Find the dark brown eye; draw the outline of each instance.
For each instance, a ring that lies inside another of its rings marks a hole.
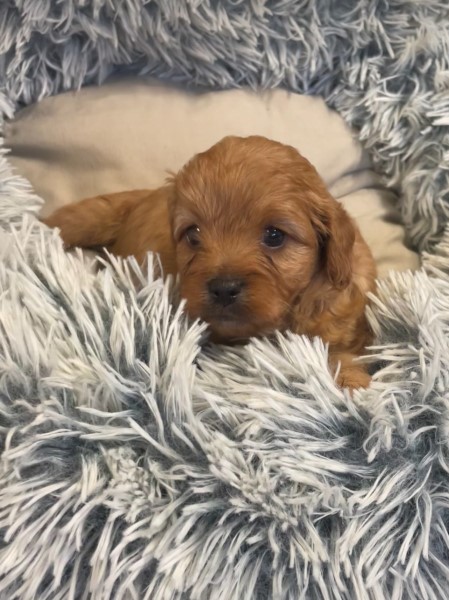
[[[195,225],[190,227],[186,230],[184,235],[187,242],[192,248],[197,248],[200,244],[200,237],[199,239],[200,229]]]
[[[265,229],[264,233],[263,240],[264,245],[270,248],[277,248],[281,247],[284,243],[286,235],[283,231],[275,227],[270,226]]]

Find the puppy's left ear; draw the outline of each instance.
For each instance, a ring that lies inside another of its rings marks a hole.
[[[316,210],[316,214],[318,218],[317,227],[323,246],[324,264],[324,268],[329,279],[334,286],[338,289],[343,289],[348,286],[351,280],[352,272],[352,257],[356,231],[351,219],[339,202],[330,196],[323,203],[323,198],[314,203]]]
[[[329,225],[329,234],[326,251],[326,268],[328,276],[332,283],[339,289],[343,289],[349,285],[352,275],[352,268],[353,248],[355,240],[355,228],[349,216],[341,205],[335,200],[335,210],[331,211],[331,217]]]

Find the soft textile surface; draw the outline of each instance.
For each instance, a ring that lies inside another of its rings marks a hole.
[[[189,326],[169,301],[173,292],[143,273],[139,290],[133,288],[132,265],[120,262],[95,274],[80,257],[64,254],[57,236],[36,222],[40,202],[21,178],[12,174],[3,156],[0,162],[0,597],[10,600],[88,599],[195,599],[446,600],[449,583],[449,406],[449,232],[444,233],[447,222],[448,166],[447,130],[449,37],[446,5],[436,0],[359,3],[307,1],[224,2],[115,0],[54,3],[22,0],[0,4],[0,81],[8,99],[0,102],[2,114],[10,114],[16,105],[102,77],[116,66],[137,65],[155,73],[205,86],[283,85],[300,92],[317,91],[355,127],[379,169],[403,192],[398,203],[409,235],[421,248],[432,248],[419,272],[393,275],[382,282],[370,317],[379,343],[369,359],[376,372],[373,387],[351,399],[333,384],[322,345],[292,335],[279,338],[276,345],[256,340],[243,349],[200,348],[201,326]]]
[[[245,90],[194,93],[134,77],[126,77],[99,87],[88,87],[77,93],[68,93],[46,99],[19,112],[5,128],[5,142],[12,152],[10,159],[14,167],[32,183],[35,190],[45,200],[44,213],[48,214],[61,205],[98,194],[129,189],[158,187],[164,183],[169,170],[176,171],[195,154],[205,150],[227,135],[262,135],[295,146],[314,164],[334,195],[356,220],[376,259],[379,276],[384,276],[391,270],[416,269],[419,265],[418,255],[404,246],[404,230],[399,221],[395,205],[396,195],[385,188],[373,172],[366,154],[352,132],[337,113],[328,109],[321,98],[299,95],[277,89],[258,94]]]

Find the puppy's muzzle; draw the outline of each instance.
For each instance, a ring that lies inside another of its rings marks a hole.
[[[227,277],[225,278],[215,278],[210,280],[207,285],[210,300],[213,305],[224,308],[234,304],[241,298],[245,284],[242,279],[232,278]]]

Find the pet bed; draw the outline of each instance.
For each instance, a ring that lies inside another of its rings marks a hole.
[[[294,92],[319,96],[342,116],[359,137],[386,186],[394,193],[408,242],[421,252],[422,265],[417,271],[394,272],[380,280],[378,297],[369,313],[377,341],[366,360],[375,374],[372,387],[351,397],[336,386],[328,369],[324,344],[289,334],[274,341],[256,340],[239,350],[202,345],[204,326],[185,322],[174,285],[140,272],[135,263],[116,260],[96,273],[88,256],[64,253],[58,236],[37,222],[42,201],[11,165],[3,149],[0,166],[0,598],[17,599],[299,599],[447,599],[449,544],[448,436],[449,368],[448,93],[448,11],[440,2],[350,3],[243,1],[221,2],[119,0],[47,3],[25,0],[0,5],[0,69],[2,130],[15,111],[59,92],[98,82],[117,71],[137,72],[204,89],[242,87],[287,88]],[[13,145],[19,168],[21,145]],[[53,180],[46,183],[40,193],[46,196]]]

